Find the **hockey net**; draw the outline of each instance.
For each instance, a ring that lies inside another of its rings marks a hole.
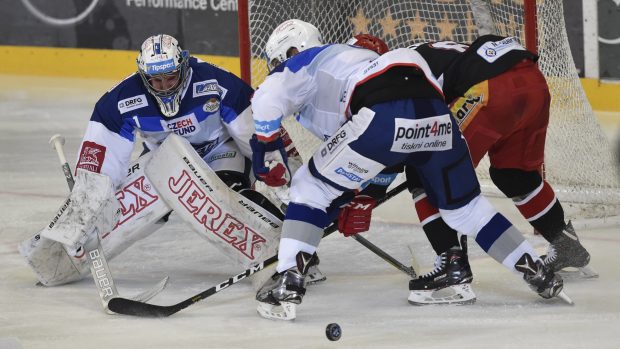
[[[539,65],[546,77],[552,97],[551,119],[547,137],[545,161],[545,176],[554,188],[566,211],[569,218],[595,218],[620,216],[620,187],[612,149],[587,100],[579,80],[569,47],[565,27],[561,0],[427,0],[420,1],[375,0],[239,0],[242,77],[256,87],[263,81],[268,72],[264,52],[266,42],[273,29],[287,19],[296,18],[312,23],[319,29],[326,43],[344,43],[355,34],[368,33],[382,38],[390,48],[405,47],[417,42],[447,40],[470,43],[482,33],[494,33],[507,36],[517,36],[530,50],[533,46],[540,56]],[[308,159],[320,141],[303,129],[291,117],[284,121],[304,159]],[[478,166],[478,174],[486,194],[499,194],[490,181],[488,173],[488,158]]]

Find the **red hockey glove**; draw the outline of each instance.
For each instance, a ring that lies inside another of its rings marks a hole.
[[[371,219],[372,210],[376,205],[376,200],[370,196],[360,195],[354,198],[351,202],[341,209],[338,220],[338,230],[347,237],[359,233],[364,232],[369,230]]]
[[[278,187],[283,186],[289,183],[291,176],[288,168],[287,157],[284,144],[280,138],[268,143],[264,143],[258,140],[255,134],[249,142],[253,152],[252,157],[252,165],[253,171],[257,179],[262,181],[269,186],[274,187]]]

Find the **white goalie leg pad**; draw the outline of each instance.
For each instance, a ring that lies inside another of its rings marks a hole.
[[[147,237],[164,225],[163,217],[168,214],[171,210],[161,198],[144,173],[144,169],[150,158],[149,153],[135,161],[129,168],[129,173],[125,181],[115,195],[120,205],[120,214],[113,230],[101,232],[101,246],[108,261],[124,251],[137,241]],[[18,247],[20,253],[35,272],[40,283],[46,286],[54,286],[69,283],[80,279],[89,274],[90,260],[84,253],[76,255],[68,253],[63,244],[40,236],[39,233],[31,238],[20,243]],[[96,240],[94,233],[89,241]]]
[[[137,159],[129,168],[128,176],[115,194],[120,205],[121,211],[117,222],[113,229],[107,233],[102,234],[101,239],[103,249],[108,259],[112,259],[124,251],[136,242],[149,236],[165,224],[163,218],[173,210],[161,197],[156,188],[144,172],[153,154],[149,153]]]
[[[253,288],[255,292],[259,290],[276,271],[276,267],[278,263],[273,263],[265,268],[261,273],[256,273],[251,276],[250,280]],[[267,244],[263,252],[266,256],[270,256],[277,255],[279,246],[279,243]]]
[[[78,280],[82,278],[84,274],[80,272],[81,268],[79,259],[73,256],[69,256],[62,244],[53,240],[42,238],[38,233],[29,239],[21,242],[18,247],[19,252],[26,260],[35,273],[39,282],[43,285],[48,286],[54,286],[64,284]],[[85,269],[88,270],[88,265],[83,257]]]
[[[260,316],[264,318],[275,320],[286,320],[284,321],[294,320],[296,317],[296,310],[297,304],[288,302],[281,302],[280,305],[274,305],[266,303],[260,302],[257,307],[257,311]]]
[[[410,291],[410,294],[408,298],[408,302],[413,305],[451,304],[463,305],[466,304],[473,304],[476,300],[476,296],[470,284],[466,283],[466,284],[453,285],[441,289],[433,290],[420,290]]]
[[[66,246],[68,250],[78,252],[95,230],[102,231],[110,231],[117,221],[117,215],[120,211],[120,206],[115,197],[111,179],[107,176],[80,169],[78,169],[73,189],[69,197],[64,203],[50,223],[40,233],[41,237],[59,242]]]
[[[261,181],[257,181],[253,184],[256,191],[264,195],[271,202],[282,211],[286,211],[286,209],[290,201],[289,194],[290,189],[289,185],[285,185],[280,187],[271,187]]]
[[[269,257],[267,246],[278,243],[281,231],[282,221],[275,216],[242,195],[230,189],[200,157],[185,138],[171,134],[153,154],[152,158],[146,168],[147,175],[162,197],[175,213],[197,233],[220,249],[227,256],[248,268]]]

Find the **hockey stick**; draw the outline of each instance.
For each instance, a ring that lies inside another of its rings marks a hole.
[[[67,161],[65,156],[63,147],[65,143],[65,138],[59,134],[55,134],[50,138],[49,142],[56,151],[61,164],[62,169],[67,183],[71,192],[75,182],[72,174],[71,169]]]
[[[147,317],[166,317],[176,313],[227,288],[275,263],[278,259],[276,254],[259,264],[231,277],[227,280],[201,292],[179,303],[168,306],[161,306],[119,297],[111,299],[108,304],[108,309],[119,314]],[[407,188],[406,181],[387,192],[385,196],[377,201],[378,206],[395,196]],[[337,230],[337,224],[334,223],[325,229],[323,239]]]
[[[97,240],[91,241],[88,245],[83,247],[86,252],[86,256],[90,259],[89,267],[99,293],[104,309],[108,312],[108,303],[109,299],[119,296],[106,260],[99,236],[97,232]],[[49,141],[49,142],[56,151],[67,183],[71,192],[75,183],[71,169],[66,159],[63,147],[65,143],[65,138],[59,134],[54,134]],[[167,285],[169,277],[167,276],[159,282],[153,287],[133,297],[133,299],[143,301],[148,301],[164,289]]]
[[[406,274],[412,278],[416,278],[417,274],[415,270],[412,266],[407,266],[403,264],[365,238],[358,234],[352,235],[352,237],[358,242],[364,246],[391,265]]]
[[[351,237],[358,242],[384,260],[388,263],[412,278],[418,277],[413,266],[407,266],[403,264],[374,244],[359,234],[355,234],[351,236]],[[282,203],[284,207],[283,211],[286,210],[286,205]]]

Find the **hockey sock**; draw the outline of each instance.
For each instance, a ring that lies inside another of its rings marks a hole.
[[[533,191],[523,196],[513,198],[514,203],[521,213],[530,223],[547,241],[551,242],[561,232],[565,225],[564,218],[564,211],[552,188],[546,181],[542,181],[540,185]]]
[[[426,194],[422,193],[415,197],[414,200],[415,208],[424,231],[428,239],[437,255],[447,251],[452,247],[459,246],[458,236],[456,231],[449,227],[441,217],[438,209],[431,205]]]
[[[304,205],[291,202],[288,207],[283,224],[281,238],[279,248],[279,262],[276,271],[281,272],[295,265],[295,257],[298,251],[303,251],[311,254],[314,253],[323,235],[323,230],[329,223],[327,213],[320,209],[311,207]]]
[[[517,272],[515,265],[519,259],[524,253],[528,253],[533,259],[538,259],[538,256],[531,245],[515,227],[500,213],[496,213],[480,230],[476,235],[475,240],[486,253],[512,271]]]

